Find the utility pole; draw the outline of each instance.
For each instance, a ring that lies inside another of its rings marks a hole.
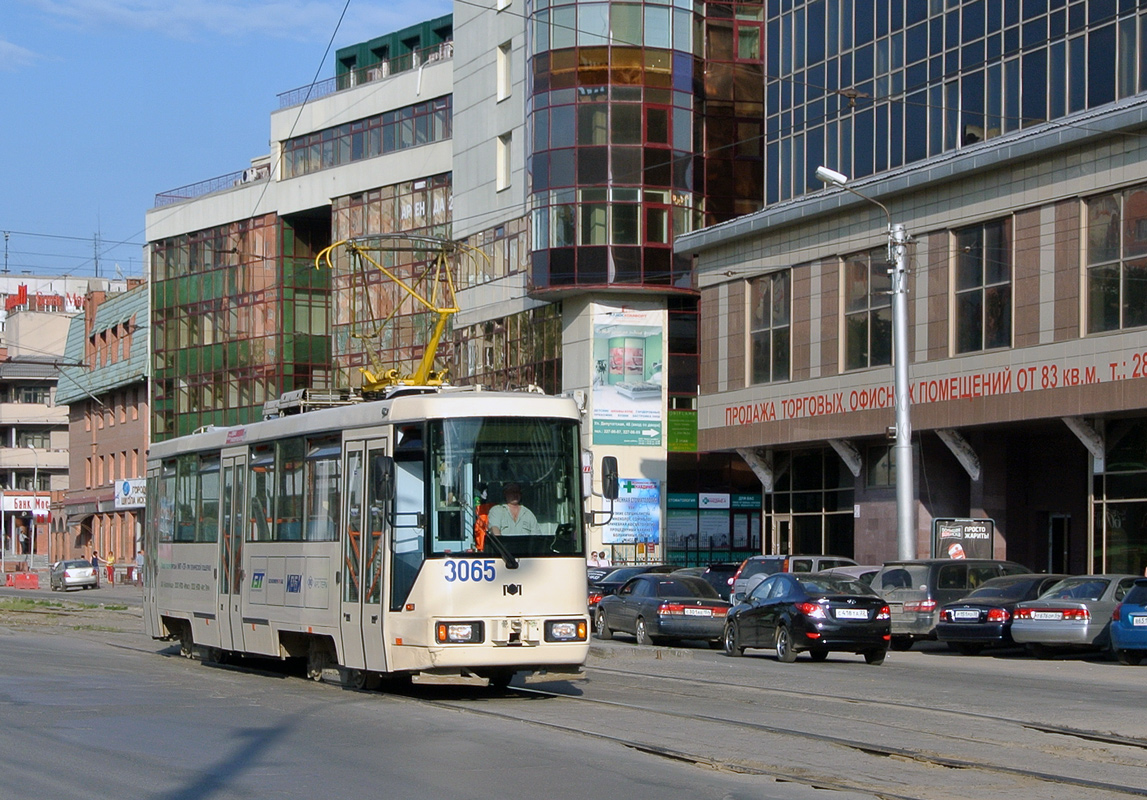
[[[4,263],[3,274],[9,274],[8,259],[8,244],[10,236],[10,231],[4,231],[4,241],[5,245],[4,258]]]
[[[837,186],[878,207],[885,213],[887,220],[889,274],[891,278],[894,385],[895,443],[893,450],[895,465],[898,559],[913,559],[917,557],[915,519],[915,498],[912,456],[908,354],[907,249],[909,237],[903,224],[893,223],[888,208],[878,201],[850,187],[848,176],[820,165],[815,172],[817,178],[827,184]]]

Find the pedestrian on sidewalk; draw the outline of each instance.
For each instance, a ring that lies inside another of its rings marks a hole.
[[[115,556],[113,551],[109,551],[106,561],[108,580],[109,585],[114,585]]]

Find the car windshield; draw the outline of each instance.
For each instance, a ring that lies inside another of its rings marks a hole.
[[[857,580],[840,576],[819,575],[817,576],[798,579],[801,586],[809,595],[817,596],[830,595],[858,595],[871,596],[875,594],[869,586]]]
[[[758,574],[771,575],[780,572],[783,565],[783,560],[770,558],[768,559],[750,559],[746,564],[740,575],[740,579],[745,579]]]
[[[1136,583],[1132,589],[1128,592],[1123,601],[1125,605],[1147,605],[1147,583]]]
[[[1092,576],[1081,576],[1073,578],[1067,578],[1055,584],[1040,597],[1041,600],[1098,600],[1103,594],[1110,582],[1106,579],[1096,578]]]
[[[883,570],[873,579],[872,586],[876,591],[882,594],[893,591],[927,586],[928,580],[928,567],[924,565],[909,564],[889,567]]]
[[[623,583],[635,575],[643,573],[645,570],[641,567],[624,567],[613,570],[601,578],[599,582]]]
[[[72,560],[64,563],[64,569],[87,568],[92,567],[89,562],[78,560]]]
[[[706,582],[698,578],[684,577],[670,578],[658,581],[656,595],[661,598],[674,597],[694,597],[706,599],[721,599],[716,591]]]
[[[1013,581],[1008,583],[994,584],[986,584],[968,594],[965,599],[970,600],[995,600],[1004,601],[1019,600],[1023,598],[1031,586],[1031,581]]]

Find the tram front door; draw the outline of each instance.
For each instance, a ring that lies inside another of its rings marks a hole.
[[[348,442],[344,458],[345,487],[347,492],[339,579],[341,583],[340,625],[342,641],[342,662],[347,668],[386,671],[382,607],[381,603],[384,559],[389,521],[386,511],[389,503],[385,488],[389,476],[387,470],[387,439]]]

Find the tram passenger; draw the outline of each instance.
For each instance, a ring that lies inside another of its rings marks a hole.
[[[533,512],[521,504],[522,492],[520,484],[516,483],[508,483],[503,490],[504,503],[493,507],[489,513],[489,534],[497,536],[529,535],[538,533],[538,522]]]

